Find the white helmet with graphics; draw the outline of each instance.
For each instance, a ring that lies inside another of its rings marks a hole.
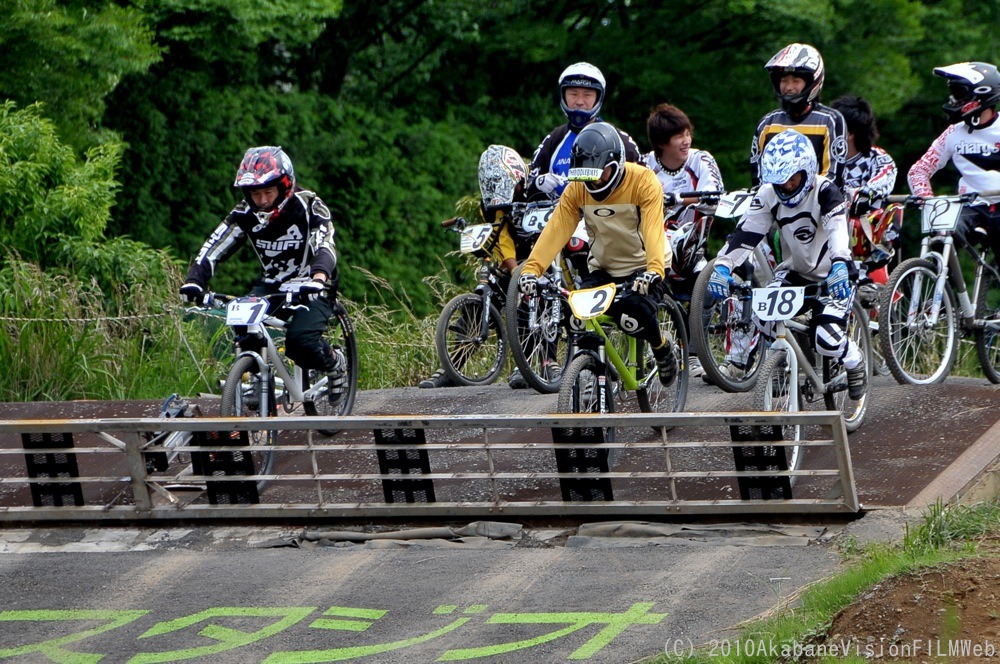
[[[597,67],[585,62],[581,62],[568,66],[559,77],[559,85],[560,105],[568,120],[570,127],[575,130],[581,129],[597,117],[604,99],[606,83],[603,75]],[[565,90],[571,87],[577,87],[593,89],[597,91],[597,99],[593,108],[589,110],[569,108],[566,103]]]
[[[815,184],[818,166],[815,150],[811,142],[802,134],[791,128],[780,133],[770,140],[765,147],[761,160],[761,180],[763,184],[771,184],[784,205],[791,208],[801,203]],[[803,175],[798,186],[791,192],[783,191],[780,187],[801,171]]]

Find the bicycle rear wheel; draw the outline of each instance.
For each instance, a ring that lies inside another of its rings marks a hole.
[[[569,364],[563,375],[557,403],[557,412],[566,413],[613,413],[615,409],[612,381],[604,373],[596,356],[588,352],[577,355]],[[602,428],[604,442],[615,442],[616,432],[614,427]],[[598,450],[606,456],[608,450]]]
[[[316,384],[320,381],[327,380],[327,384],[316,396],[315,400],[303,404],[305,413],[309,416],[320,416],[325,417],[349,415],[352,411],[358,388],[359,362],[357,340],[353,324],[343,304],[339,301],[334,304],[333,313],[324,337],[331,347],[342,352],[346,361],[344,380],[340,389],[330,391],[328,377],[316,370],[307,372],[311,384]],[[337,433],[339,429],[319,429],[324,435],[331,436]]]
[[[657,317],[662,337],[672,345],[678,366],[676,378],[671,386],[663,386],[659,380],[656,361],[648,344],[640,342],[639,355],[640,361],[637,372],[639,385],[636,396],[639,407],[642,412],[670,413],[683,411],[685,406],[689,379],[688,362],[689,358],[686,328],[680,308],[672,298],[666,295],[657,308]],[[660,432],[661,427],[654,427],[654,431]]]
[[[988,380],[995,384],[1000,383],[1000,329],[995,327],[991,329],[977,329],[975,335],[975,341],[979,362]],[[986,268],[981,281],[976,310],[976,319],[986,321],[995,326],[1000,326],[1000,276]]]
[[[929,320],[934,298],[934,287],[938,272],[934,263],[920,258],[913,258],[902,262],[893,272],[883,292],[879,308],[880,324],[878,338],[889,371],[899,384],[931,384],[943,382],[954,364],[958,350],[957,325],[954,294],[949,284],[945,285],[938,320],[932,325]]]
[[[273,382],[271,383],[267,396],[268,405],[264,412],[260,412],[263,399],[263,384],[258,363],[253,357],[238,357],[227,376],[221,400],[221,417],[275,417],[277,413]],[[267,475],[272,473],[275,463],[275,452],[271,449],[251,451],[255,473],[259,475]],[[278,430],[259,430],[248,432],[249,445],[256,447],[271,447],[278,444]],[[257,492],[262,492],[269,480],[257,480]],[[243,452],[234,451],[235,456]]]
[[[484,298],[476,293],[466,293],[457,296],[447,303],[439,316],[435,337],[436,346],[442,367],[455,384],[466,386],[486,385],[494,382],[506,363],[507,347],[501,314],[493,304],[489,304],[488,317],[483,317]]]
[[[561,370],[566,366],[569,343],[566,327],[562,323],[562,315],[556,315],[554,302],[549,296],[537,296],[528,300],[518,291],[518,281],[521,270],[520,265],[514,272],[508,289],[505,308],[506,335],[514,361],[525,381],[535,390],[542,393],[555,393],[559,391]],[[559,366],[559,371],[552,370],[550,366]]]
[[[835,392],[824,393],[824,402],[827,409],[842,412],[847,432],[851,433],[859,429],[863,421],[868,405],[873,367],[873,358],[871,350],[871,341],[867,316],[863,307],[859,302],[855,300],[849,318],[846,332],[858,345],[866,366],[868,390],[858,401],[850,399],[846,386],[846,368],[837,360],[824,356],[822,364],[822,375],[824,382],[828,384],[836,377],[841,377],[845,388]]]
[[[798,376],[792,376],[786,351],[780,350],[769,353],[760,370],[752,397],[755,410],[774,412],[798,412],[803,410],[804,401],[801,389],[797,390],[798,399],[791,399],[792,381],[798,381]],[[798,470],[801,464],[802,450],[801,446],[785,446],[788,470]],[[802,425],[787,425],[782,427],[782,440],[802,441]],[[790,482],[794,483],[795,478],[791,477]]]
[[[707,380],[727,392],[746,392],[752,389],[756,381],[756,375],[764,355],[760,332],[751,317],[743,315],[745,303],[750,296],[750,289],[760,287],[756,277],[753,273],[746,281],[737,273],[733,273],[734,283],[726,300],[717,300],[707,289],[715,264],[713,259],[701,270],[693,288],[690,306],[689,322],[691,346],[701,363]]]

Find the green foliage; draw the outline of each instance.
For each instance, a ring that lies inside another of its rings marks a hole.
[[[0,105],[0,196],[6,203],[0,211],[0,243],[26,260],[36,261],[44,267],[52,263],[65,237],[73,237],[92,242],[102,237],[117,189],[113,174],[124,148],[119,142],[107,142],[87,150],[86,160],[80,161],[69,147],[60,142],[53,123],[42,117],[38,104],[18,111],[12,102]]]
[[[93,129],[99,125],[105,106],[105,99],[124,76],[144,71],[159,58],[159,49],[152,44],[152,35],[141,10],[111,2],[36,0],[12,0],[4,4],[4,19],[0,24],[0,41],[4,54],[4,65],[0,70],[0,96],[13,100],[24,107],[42,100],[50,118],[55,121],[64,139],[80,150],[100,135]]]

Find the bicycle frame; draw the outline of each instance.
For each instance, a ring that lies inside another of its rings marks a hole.
[[[980,253],[970,246],[965,247],[976,262],[976,275],[974,280],[972,297],[970,298],[953,236],[949,233],[924,237],[921,244],[920,257],[931,261],[935,264],[937,269],[931,309],[923,324],[927,328],[933,328],[939,320],[946,283],[950,283],[956,296],[961,313],[963,327],[973,329],[986,329],[992,331],[1000,331],[1000,320],[987,321],[975,318],[975,304],[978,300],[985,270],[989,270],[996,274],[995,268],[987,264]],[[912,328],[920,317],[918,298],[911,298],[911,303],[907,313],[907,325]],[[914,282],[916,293],[922,284],[922,275],[917,275]],[[942,246],[938,251],[931,247],[936,244]]]

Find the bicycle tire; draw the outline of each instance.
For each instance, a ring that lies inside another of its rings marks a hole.
[[[858,345],[866,364],[867,382],[869,388],[859,401],[850,399],[846,388],[837,392],[824,394],[824,402],[827,409],[842,412],[847,433],[852,433],[858,430],[863,422],[868,407],[873,368],[873,357],[867,315],[862,305],[856,299],[852,306],[852,314],[849,319],[846,332]],[[822,376],[825,383],[829,383],[836,375],[846,370],[838,360],[824,356],[822,364]]]
[[[491,384],[496,380],[505,366],[508,352],[503,322],[500,311],[490,302],[488,327],[484,341],[479,340],[479,331],[482,323],[483,297],[476,293],[464,293],[455,297],[446,304],[438,319],[435,336],[435,342],[442,368],[455,384],[465,386],[478,386]]]
[[[221,417],[277,417],[277,409],[272,381],[270,388],[269,405],[265,414],[260,412],[261,385],[259,365],[253,357],[244,356],[236,359],[227,376],[221,399]],[[276,460],[276,454],[272,449],[250,452],[254,463],[255,474],[268,475],[272,473]],[[251,446],[265,446],[270,447],[278,444],[279,430],[248,431],[248,439]],[[258,493],[262,492],[269,480],[257,480]]]
[[[979,362],[987,379],[992,383],[996,384],[1000,383],[1000,330],[977,329],[975,333],[975,343]],[[1000,320],[1000,276],[989,269],[985,269],[982,277],[976,308],[976,319],[981,320],[988,320],[993,321]]]
[[[333,313],[324,337],[331,347],[342,351],[347,364],[346,369],[347,377],[346,386],[340,394],[332,394],[326,387],[318,394],[316,400],[302,404],[307,416],[346,416],[352,412],[358,389],[359,357],[357,340],[353,324],[343,304],[338,301],[333,305]],[[312,384],[324,377],[319,371],[307,372]],[[323,435],[332,436],[339,432],[339,429],[318,429]]]
[[[768,353],[767,358],[759,369],[757,382],[753,390],[752,399],[755,410],[770,412],[798,412],[803,410],[804,398],[802,389],[798,389],[798,397],[794,405],[788,395],[789,379],[791,379],[787,354],[783,349]],[[785,446],[788,471],[800,469],[803,453],[802,445]],[[782,427],[782,440],[802,441],[802,425],[787,425]],[[793,475],[790,480],[793,484],[796,479]],[[797,376],[793,379],[798,380]]]
[[[689,357],[686,328],[683,315],[678,304],[668,295],[657,306],[657,318],[663,338],[669,339],[678,362],[677,375],[672,385],[664,386],[660,383],[657,370],[656,361],[648,344],[641,342],[638,354],[641,359],[637,370],[639,386],[636,396],[640,411],[648,413],[661,413],[680,412],[684,410],[689,383]],[[661,433],[662,427],[653,427],[654,432]],[[668,431],[674,427],[665,427]]]
[[[557,412],[566,413],[613,413],[615,409],[612,380],[602,369],[598,358],[590,352],[576,354],[564,372],[557,402]],[[603,436],[604,442],[613,443],[617,437],[615,427],[605,427]],[[605,375],[604,389],[600,388],[600,375]]]
[[[567,366],[569,342],[567,329],[561,320],[553,320],[552,302],[540,297],[533,298],[533,304],[529,305],[518,289],[518,282],[522,267],[518,266],[514,271],[507,292],[504,318],[511,356],[525,381],[532,389],[545,394],[558,393],[561,383],[560,377],[552,380],[547,377],[544,369],[547,362],[556,361],[562,370]],[[529,307],[541,304],[541,310],[536,313],[537,322],[533,329],[528,329]],[[546,351],[554,347],[553,358]],[[568,304],[564,304],[564,311],[568,310]]]
[[[923,258],[913,258],[902,262],[892,273],[883,292],[879,308],[880,321],[879,342],[889,371],[899,384],[935,384],[944,381],[950,372],[957,357],[958,343],[955,298],[950,284],[945,284],[938,324],[933,328],[925,328],[922,322],[933,301],[934,281],[938,274],[935,264]],[[917,321],[912,326],[907,323],[908,313],[912,308]]]
[[[753,321],[737,323],[738,327],[731,323],[731,312],[737,311],[743,306],[738,296],[731,288],[730,297],[725,300],[717,300],[707,291],[715,262],[714,258],[701,270],[693,288],[689,311],[689,331],[692,350],[700,360],[707,381],[728,392],[747,392],[753,389],[757,374],[765,354],[759,330]],[[733,335],[749,335],[751,349],[748,366],[740,378],[732,378],[719,368],[727,356],[727,344],[731,343]],[[760,287],[756,274],[751,274],[748,286],[752,288]],[[734,273],[735,287],[746,283],[739,275]]]

